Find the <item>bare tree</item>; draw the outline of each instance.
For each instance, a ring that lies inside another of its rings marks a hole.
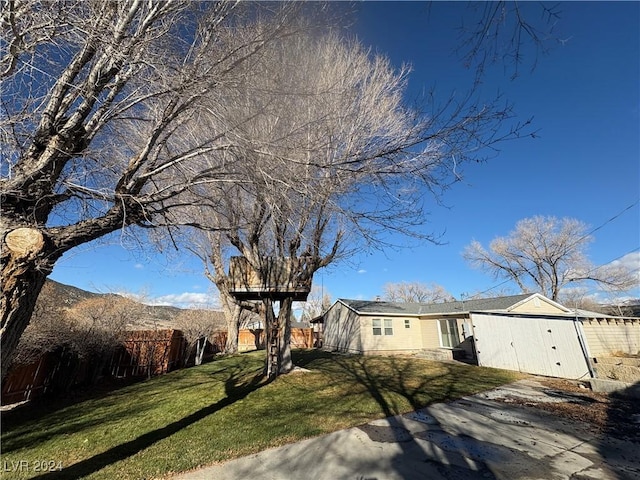
[[[509,111],[496,105],[458,105],[453,113],[428,115],[406,106],[403,99],[409,68],[394,69],[386,58],[372,54],[361,45],[332,34],[312,35],[302,32],[273,42],[243,65],[252,73],[216,102],[224,107],[224,120],[233,122],[238,128],[223,128],[229,147],[221,153],[237,171],[243,182],[227,183],[218,189],[215,208],[206,204],[213,194],[205,188],[193,191],[200,214],[187,216],[201,219],[198,227],[206,229],[205,218],[220,230],[218,239],[208,242],[212,252],[200,256],[215,267],[215,280],[224,297],[226,257],[220,249],[231,247],[247,259],[255,271],[261,271],[264,258],[286,259],[296,266],[291,273],[296,279],[310,282],[316,271],[359,249],[384,246],[385,234],[391,230],[429,240],[431,236],[423,233],[425,190],[436,195],[457,179],[459,165],[498,140],[499,124],[509,117]],[[265,302],[266,318],[275,321],[281,336],[281,361],[277,371],[286,372],[292,368],[287,337],[292,298],[283,298],[277,317],[270,302]],[[504,135],[517,135],[512,129]]]
[[[556,25],[561,15],[559,3],[509,1],[497,1],[493,2],[469,2],[468,7],[470,14],[463,16],[463,22],[460,29],[460,42],[456,50],[466,66],[475,70],[476,81],[480,80],[490,65],[501,64],[506,72],[510,72],[511,79],[519,77],[522,64],[527,63],[534,69],[541,54],[547,54],[553,46],[566,41],[559,38]]]
[[[30,323],[24,332],[18,345],[11,365],[24,365],[34,362],[47,352],[51,352],[69,341],[71,337],[71,328],[65,317],[65,310],[56,295],[56,291],[51,283],[46,283],[36,303]]]
[[[579,287],[573,288],[569,287],[562,290],[559,296],[559,301],[564,305],[571,308],[579,309],[602,313],[607,313],[607,309],[596,301],[592,293],[585,287]]]
[[[185,362],[195,350],[195,365],[200,365],[202,362],[206,345],[209,340],[218,327],[218,319],[220,312],[209,310],[199,310],[190,309],[181,311],[176,320],[176,327],[182,331],[187,347],[185,354]]]
[[[77,335],[75,350],[80,352],[81,356],[95,352],[110,351],[123,340],[123,336],[128,327],[135,324],[145,313],[146,306],[130,299],[115,295],[106,295],[83,300],[67,310],[67,317],[83,335]]]
[[[77,376],[83,360],[89,368],[87,380],[94,383],[103,373],[115,350],[123,342],[127,325],[135,323],[143,313],[144,305],[116,295],[101,296],[85,299],[70,307],[61,307],[60,298],[55,295],[56,290],[51,283],[45,283],[30,322],[19,342],[11,365],[31,363],[49,352],[56,352],[63,368],[57,370],[55,383],[57,388],[67,389],[77,381]]]
[[[166,223],[166,212],[180,203],[179,197],[193,185],[230,179],[226,167],[207,154],[226,147],[219,141],[223,132],[214,127],[194,135],[192,125],[209,123],[219,113],[211,106],[203,110],[198,101],[225,82],[232,85],[235,68],[262,48],[272,38],[281,34],[284,14],[271,15],[270,28],[246,29],[241,39],[233,34],[237,26],[243,22],[236,12],[243,10],[233,2],[147,1],[132,0],[126,2],[17,0],[2,2],[2,113],[0,117],[2,218],[0,224],[2,279],[1,314],[1,347],[3,379],[20,337],[27,325],[42,285],[58,259],[68,250],[129,226],[157,227]]]
[[[392,302],[415,303],[441,303],[454,300],[454,298],[443,286],[433,283],[428,285],[420,282],[401,282],[397,283],[388,283],[383,287],[384,291],[384,299]]]
[[[465,249],[463,256],[472,266],[483,269],[493,274],[495,278],[503,278],[514,281],[523,292],[537,291],[557,301],[562,289],[568,285],[577,286],[581,282],[591,281],[622,291],[629,289],[638,283],[637,277],[621,265],[612,265],[600,267],[593,266],[586,256],[586,247],[592,239],[588,232],[588,226],[579,220],[568,218],[558,219],[554,217],[535,216],[518,222],[515,229],[505,237],[498,237],[492,240],[487,251],[479,242],[474,241]]]
[[[306,301],[305,301],[301,317],[303,321],[307,322],[321,315],[329,309],[332,303],[331,294],[317,285],[312,285],[311,291]]]
[[[317,55],[287,57],[283,49],[262,55],[266,45],[290,32],[288,3],[270,16],[266,1],[244,19],[238,15],[246,3],[136,0],[126,2],[15,0],[1,3],[2,77],[0,199],[3,207],[0,225],[2,278],[0,348],[3,379],[16,346],[29,321],[38,294],[57,260],[70,249],[130,226],[154,228],[174,223],[171,210],[191,202],[205,184],[230,182],[236,188],[259,181],[272,195],[259,197],[260,205],[294,205],[333,181],[330,193],[302,204],[305,212],[291,218],[286,207],[271,209],[280,215],[272,224],[287,225],[277,246],[282,254],[294,250],[311,260],[299,263],[309,276],[336,258],[353,227],[358,237],[375,243],[389,226],[408,232],[421,224],[418,186],[439,190],[457,177],[458,164],[503,137],[516,135],[520,130],[504,131],[497,127],[511,115],[508,105],[456,103],[444,119],[437,112],[428,118],[402,107],[402,92],[406,72],[393,72],[387,61],[354,45],[342,51],[328,48]],[[335,115],[326,107],[342,102],[354,108]],[[257,198],[255,189],[227,193]],[[252,84],[253,67],[265,82]],[[362,208],[367,199],[374,200],[375,209]],[[309,87],[299,88],[312,71]],[[282,116],[288,110],[304,116]],[[199,217],[186,223],[199,227]]]

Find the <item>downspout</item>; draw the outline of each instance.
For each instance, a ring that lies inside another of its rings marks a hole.
[[[581,321],[579,319],[577,310],[575,310],[574,329],[575,327],[581,349],[587,365],[589,372],[591,378],[596,378],[595,372],[591,362],[591,358],[588,350],[588,346],[585,339]]]

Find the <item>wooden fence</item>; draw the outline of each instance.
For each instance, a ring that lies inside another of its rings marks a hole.
[[[51,377],[59,360],[58,356],[51,353],[46,353],[35,362],[27,365],[22,365],[16,368],[11,369],[2,385],[2,405],[7,405],[34,398],[41,396],[46,392],[48,386],[51,382]]]
[[[183,367],[188,360],[185,356],[186,343],[180,330],[159,330],[157,331],[131,331],[121,346],[106,355],[80,359],[74,354],[62,347],[43,356],[31,364],[17,366],[11,369],[2,385],[2,406],[36,398],[48,393],[64,392],[77,386],[94,384],[102,377],[109,375],[116,378],[147,377],[163,374],[175,369]]]
[[[238,350],[241,351],[247,351],[265,348],[265,333],[263,329],[252,330],[244,329],[239,331]],[[313,330],[310,328],[291,328],[291,348],[314,348],[314,339]]]
[[[184,355],[186,347],[186,343],[183,338],[182,332],[178,330],[134,331],[114,353],[110,368],[111,375],[117,378],[145,376],[149,377],[163,374],[180,367],[185,363]]]
[[[176,369],[184,367],[193,361],[186,357],[186,344],[181,331],[168,329],[155,331],[131,331],[122,345],[106,356],[80,359],[64,348],[46,354],[33,363],[12,368],[2,385],[1,405],[6,405],[36,398],[48,393],[64,392],[78,386],[95,384],[101,377],[130,378],[149,377],[163,374]],[[260,330],[239,330],[239,351],[245,351],[264,348],[264,332]],[[313,331],[309,328],[293,328],[291,334],[291,347],[296,348],[313,348]],[[223,350],[226,339],[226,332],[218,332],[209,339],[207,354],[212,355]]]

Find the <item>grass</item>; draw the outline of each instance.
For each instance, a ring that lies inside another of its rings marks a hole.
[[[407,412],[435,402],[445,401],[495,387],[519,378],[513,372],[463,365],[441,363],[407,357],[346,356],[311,350],[294,351],[294,363],[311,371],[288,374],[268,383],[261,377],[264,351],[222,358],[201,366],[174,372],[122,388],[100,397],[65,406],[34,404],[2,414],[2,456],[0,478],[77,479],[136,479],[165,478],[175,473],[249,454],[306,438],[365,423],[370,420]],[[44,462],[62,466],[63,470],[46,473],[33,471]]]

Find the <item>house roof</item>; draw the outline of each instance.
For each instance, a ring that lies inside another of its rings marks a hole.
[[[506,311],[511,307],[536,294],[522,294],[509,296],[438,303],[402,303],[379,301],[370,301],[341,299],[337,300],[349,308],[360,314],[408,315],[413,316],[435,314],[450,314],[474,311]]]
[[[640,319],[640,317],[634,316],[619,316],[607,314],[603,313],[580,309],[576,309],[572,311],[580,318],[603,319],[621,319],[636,320]]]

